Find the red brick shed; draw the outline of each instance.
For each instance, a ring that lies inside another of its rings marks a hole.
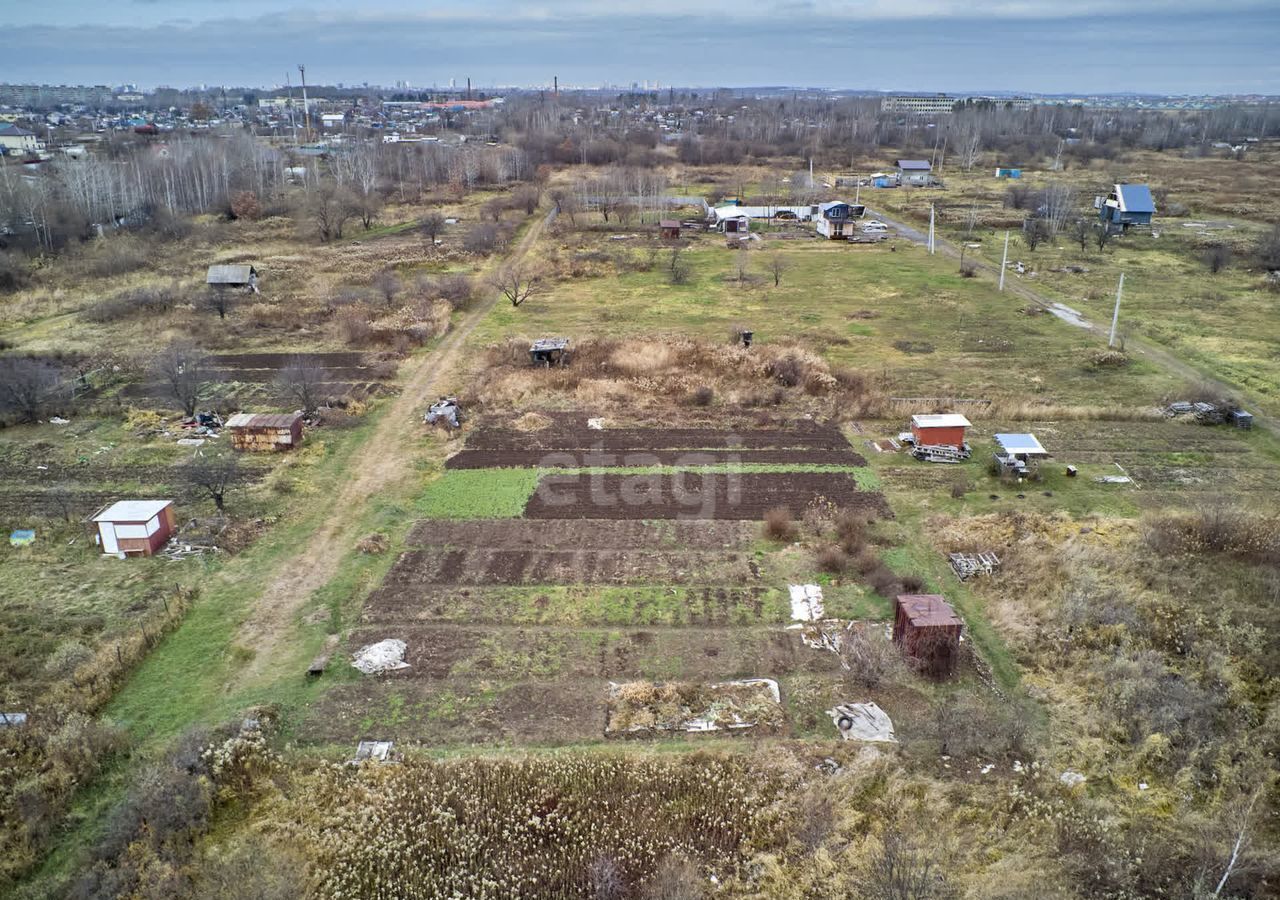
[[[666,219],[662,219],[659,224],[660,237],[666,239],[678,239],[681,234],[681,224],[678,220]]]
[[[965,450],[966,429],[972,425],[962,414],[921,414],[911,417],[911,431],[916,446],[949,446],[959,450]]]
[[[939,594],[903,594],[896,597],[896,612],[893,630],[893,639],[902,649],[905,655],[916,662],[923,671],[934,677],[942,678],[951,675],[956,666],[963,623],[948,602]]]
[[[227,420],[226,427],[230,432],[233,449],[252,451],[268,451],[289,450],[299,445],[302,439],[303,417],[301,412],[286,414],[256,414],[238,413]]]

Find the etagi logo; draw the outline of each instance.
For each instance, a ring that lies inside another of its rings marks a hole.
[[[542,478],[535,493],[535,501],[546,510],[560,510],[562,515],[572,510],[581,518],[646,518],[645,510],[666,512],[661,518],[669,517],[673,509],[677,518],[702,519],[726,517],[726,512],[742,504],[741,456],[736,453],[688,451],[665,457],[646,451],[612,452],[599,444],[585,451],[547,453],[539,460],[538,467],[546,469],[591,469],[596,471],[574,474],[552,475]],[[625,474],[600,470],[621,468],[652,469],[660,467],[671,471],[663,473]],[[739,440],[729,446],[740,446]]]

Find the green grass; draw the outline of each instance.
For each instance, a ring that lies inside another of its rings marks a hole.
[[[532,469],[480,469],[476,470],[448,470],[429,483],[414,505],[414,513],[425,518],[509,518],[521,516],[528,500],[537,486],[539,471]]]
[[[852,247],[823,242],[789,242],[778,250],[791,265],[777,289],[770,278],[745,287],[733,280],[733,256],[709,237],[699,238],[685,255],[694,274],[686,285],[669,284],[660,265],[649,271],[623,271],[615,276],[561,280],[546,296],[531,299],[520,307],[498,306],[473,334],[471,344],[476,350],[512,335],[559,333],[581,338],[600,333],[621,337],[674,333],[724,342],[733,324],[752,326],[758,343],[797,343],[818,351],[835,364],[855,367],[893,396],[1026,397],[1067,404],[1152,403],[1173,388],[1174,381],[1149,365],[1099,372],[1088,366],[1089,356],[1104,344],[1097,336],[1069,326],[1048,315],[1026,315],[1025,303],[998,293],[988,280],[960,278],[954,262],[898,240],[895,246]],[[763,274],[763,261],[750,250],[758,274]]]

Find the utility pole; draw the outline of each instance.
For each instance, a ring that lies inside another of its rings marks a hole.
[[[1007,264],[1009,237],[1009,231],[1007,230],[1005,235],[1003,255],[999,278],[999,283],[998,290],[1002,293],[1004,289],[1005,275],[1007,268]]]
[[[930,218],[928,240],[928,251],[931,255],[935,253],[935,206],[931,203],[930,210]]]
[[[558,100],[558,75],[553,77],[553,98]]]
[[[286,71],[286,84],[287,88],[288,104],[293,140],[293,144],[297,144],[296,114],[292,104],[292,90],[290,73]]]
[[[1114,348],[1120,307],[1124,283],[1124,272],[1120,274],[1118,286],[1108,346]]]
[[[310,130],[309,113],[307,95],[305,77],[305,66],[299,63],[298,67],[301,79],[302,96],[304,119],[304,136],[308,141],[310,138]]]

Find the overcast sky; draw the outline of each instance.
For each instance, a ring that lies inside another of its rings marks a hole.
[[[0,81],[161,85],[274,85],[305,62],[309,83],[445,85],[471,76],[474,85],[547,85],[558,74],[562,85],[642,82],[705,86],[783,85],[957,92],[989,90],[1044,92],[1280,93],[1280,3],[1275,0],[881,0],[658,0],[624,3],[607,0],[544,0],[539,4],[484,0],[413,2],[402,0],[250,0],[0,0]]]

